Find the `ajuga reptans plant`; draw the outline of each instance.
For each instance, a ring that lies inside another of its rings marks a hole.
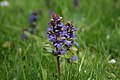
[[[30,34],[34,34],[36,30],[37,23],[38,19],[38,12],[37,11],[33,11],[31,15],[29,17],[29,28],[24,29],[22,35],[21,36],[22,40],[28,39],[27,38],[27,34],[26,36],[25,32],[29,32]]]
[[[49,24],[49,28],[47,28],[47,36],[49,37],[49,41],[51,42],[54,48],[53,47],[52,53],[55,57],[56,55],[57,60],[58,70],[58,79],[60,79],[60,64],[59,59],[61,55],[66,55],[70,53],[66,53],[72,48],[70,47],[77,45],[75,46],[79,47],[78,43],[76,42],[77,38],[76,33],[76,28],[74,27],[72,22],[70,21],[69,21],[64,25],[62,21],[62,17],[60,17],[60,16],[56,14],[52,14],[51,17],[50,22],[47,24]],[[68,57],[71,57],[68,59],[74,60],[72,61],[77,60],[77,58],[74,54]]]

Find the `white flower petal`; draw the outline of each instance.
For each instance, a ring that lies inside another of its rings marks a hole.
[[[9,2],[7,1],[1,1],[0,4],[1,7],[8,7],[9,6]]]
[[[111,60],[107,62],[113,64],[116,63],[116,60],[114,59],[111,59]]]

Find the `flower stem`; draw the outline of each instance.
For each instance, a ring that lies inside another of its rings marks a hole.
[[[60,65],[59,56],[57,56],[57,61],[58,73],[58,80],[60,80]]]

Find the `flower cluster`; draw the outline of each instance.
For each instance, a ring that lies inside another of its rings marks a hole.
[[[37,17],[37,12],[33,12],[31,16],[30,14],[29,20],[29,24],[30,23],[32,27],[36,27],[34,23],[38,22],[37,21],[38,15]]]
[[[38,13],[39,12],[36,11],[32,12],[32,13],[29,18],[29,23],[30,27],[26,29],[24,29],[22,34],[21,37],[23,40],[27,39],[27,34],[26,36],[25,32],[29,32],[30,34],[34,34],[36,30],[37,23],[38,19]]]
[[[76,32],[76,28],[74,27],[72,22],[68,21],[65,26],[62,22],[62,17],[60,17],[60,16],[56,14],[52,14],[51,19],[50,23],[49,21],[49,26],[50,26],[47,30],[47,34],[49,38],[50,42],[52,42],[55,48],[53,51],[53,54],[56,56],[61,55],[62,53],[62,55],[66,54],[66,51],[69,50],[70,47],[74,45],[78,45],[76,41],[75,43],[75,39],[77,39],[77,37],[75,33]],[[72,56],[73,61],[74,60],[76,60],[78,59],[74,56]]]
[[[33,34],[35,33],[36,25],[37,27],[38,16],[38,12],[35,12],[35,11],[30,15],[29,19],[29,23],[31,28],[31,32],[30,30],[31,34]]]

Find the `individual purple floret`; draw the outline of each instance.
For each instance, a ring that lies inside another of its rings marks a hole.
[[[30,25],[32,22],[36,22],[38,17],[37,14],[37,12],[33,12],[31,16],[30,15],[29,19]]]
[[[53,54],[57,56],[57,55],[61,55],[62,53],[62,55],[66,54],[66,51],[72,46],[77,44],[78,47],[77,41],[76,43],[75,39],[77,38],[75,31],[76,33],[76,29],[73,25],[72,22],[68,21],[66,25],[65,26],[62,22],[62,17],[60,17],[60,16],[56,14],[52,14],[51,19],[50,23],[49,21],[49,26],[50,26],[47,30],[47,36],[49,37],[49,41],[52,42],[55,48],[55,50],[53,50]]]
[[[56,36],[54,35],[50,35],[49,37],[51,42],[55,42],[56,40]]]
[[[29,22],[31,30],[30,33],[33,34],[35,33],[37,24],[38,16],[39,11],[38,13],[38,11],[34,11],[30,16],[29,18]]]
[[[22,35],[21,36],[22,40],[28,39],[27,38],[27,34],[26,36],[25,31],[28,31],[28,29],[24,29]]]
[[[72,60],[75,60],[73,61],[77,60],[77,57],[76,56],[72,56]]]
[[[62,55],[66,54],[66,51],[65,50],[61,50],[60,52]]]
[[[21,36],[22,40],[28,39],[27,38],[26,33],[25,35],[23,32]]]
[[[61,49],[62,47],[62,43],[57,43],[57,41],[54,45],[56,48]]]

